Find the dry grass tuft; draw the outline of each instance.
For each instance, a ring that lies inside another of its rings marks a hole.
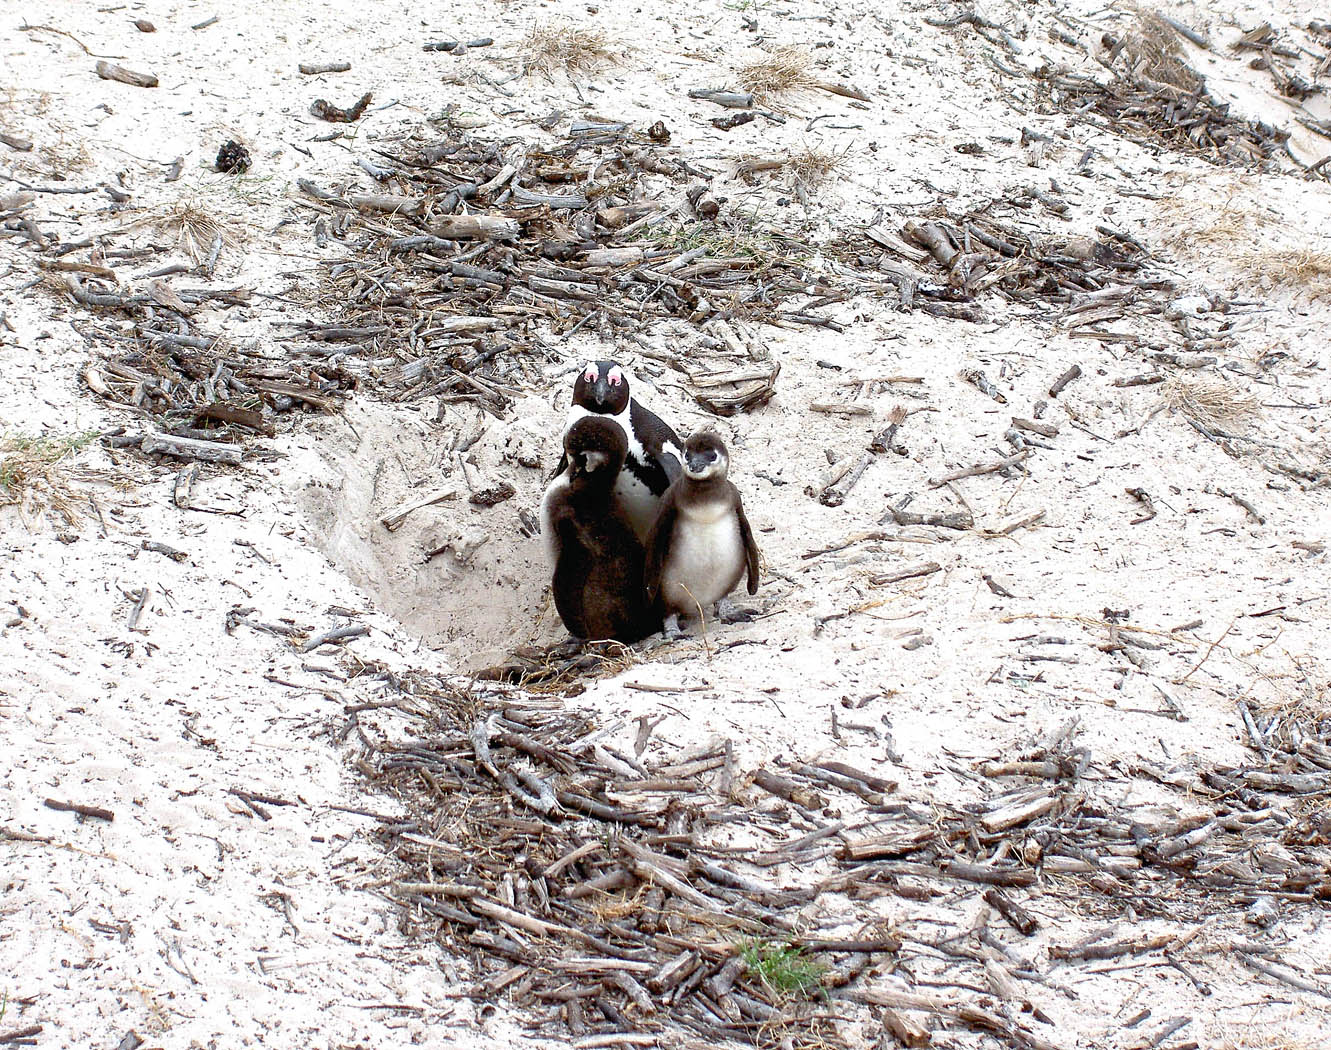
[[[1171,227],[1161,238],[1162,242],[1173,249],[1192,256],[1211,256],[1216,248],[1243,246],[1253,243],[1259,232],[1279,225],[1274,217],[1237,198],[1217,202],[1187,198],[1171,198],[1160,203],[1160,215]]]
[[[223,247],[234,248],[240,244],[240,236],[195,204],[182,202],[164,213],[145,220],[154,227],[171,233],[178,247],[186,253],[196,266],[211,256],[214,246],[220,237]]]
[[[611,50],[609,37],[603,31],[566,23],[546,23],[531,28],[519,45],[519,53],[522,57],[524,74],[540,73],[550,79],[559,71],[570,77],[591,74],[618,63],[621,55]]]
[[[1170,411],[1180,412],[1209,431],[1231,433],[1260,415],[1260,402],[1251,395],[1221,380],[1178,376],[1168,380],[1162,392]]]
[[[1152,11],[1139,10],[1136,27],[1125,36],[1123,49],[1129,56],[1134,74],[1173,86],[1193,93],[1204,86],[1204,80],[1182,60],[1182,50],[1177,32]]]
[[[1270,287],[1278,287],[1316,299],[1331,299],[1331,250],[1272,246],[1282,241],[1288,243],[1290,224],[1250,203],[1236,197],[1219,202],[1178,198],[1162,203],[1159,214],[1169,227],[1158,239],[1182,257],[1230,264],[1244,282],[1258,282]]]
[[[844,168],[849,151],[848,149],[840,153],[805,146],[790,156],[785,163],[785,169],[795,184],[806,191],[813,190],[828,181]]]
[[[64,437],[9,435],[0,437],[0,506],[17,506],[27,525],[44,506],[53,509],[70,525],[78,524],[79,517],[74,508],[79,496],[75,488],[78,483],[96,479],[101,473],[72,463],[74,455],[96,439],[99,434],[92,432]]]
[[[1287,248],[1262,250],[1251,254],[1241,260],[1243,267],[1255,277],[1265,277],[1275,284],[1307,295],[1313,298],[1331,298],[1331,252]]]
[[[1288,1016],[1271,1021],[1221,1024],[1219,1038],[1214,1044],[1215,1050],[1324,1050],[1325,1040],[1315,1040],[1304,1033],[1319,1026],[1318,1020],[1307,1015],[1302,1009],[1293,1008],[1288,1011]]]
[[[770,105],[775,96],[788,92],[806,90],[816,87],[818,82],[809,71],[812,61],[809,52],[799,47],[787,45],[773,50],[761,58],[743,65],[738,71],[738,80],[744,90],[753,94],[756,101],[764,105]]]

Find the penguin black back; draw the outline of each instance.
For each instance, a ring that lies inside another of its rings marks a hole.
[[[656,604],[648,600],[644,585],[645,551],[614,495],[615,485],[628,453],[628,440],[622,428],[609,418],[593,414],[575,422],[564,437],[566,469],[548,489],[542,504],[542,516],[554,562],[552,588],[556,609],[571,634],[584,639],[613,639],[632,643],[661,628],[661,616]]]

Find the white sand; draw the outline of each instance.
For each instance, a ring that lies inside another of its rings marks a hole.
[[[562,636],[543,595],[539,541],[519,534],[519,511],[536,507],[572,379],[551,366],[549,382],[474,446],[478,468],[518,486],[517,498],[485,511],[456,499],[419,512],[389,535],[378,516],[445,479],[442,447],[475,416],[356,397],[343,419],[297,417],[267,447],[283,457],[204,473],[199,499],[240,516],[179,511],[171,501],[172,472],[92,445],[77,461],[109,471],[78,526],[0,508],[0,830],[0,1032],[41,1023],[40,1046],[113,1046],[132,1028],[155,1046],[512,1046],[520,1019],[459,998],[469,965],[405,938],[378,887],[394,869],[367,832],[373,820],[329,807],[392,808],[359,788],[342,708],[378,695],[373,679],[343,680],[349,662],[329,649],[303,657],[276,635],[225,625],[230,609],[253,606],[252,619],[316,632],[348,622],[330,608],[356,609],[373,630],[348,651],[392,668],[482,666],[514,643]],[[708,658],[700,641],[666,650],[578,697],[611,724],[662,713],[660,748],[730,736],[746,768],[777,755],[837,757],[899,778],[903,793],[958,804],[980,797],[973,763],[1010,754],[1075,715],[1093,760],[1083,788],[1108,806],[1181,808],[1193,804],[1135,772],[1249,761],[1236,706],[1326,705],[1330,497],[1246,457],[1234,460],[1169,412],[1138,426],[1161,398],[1160,388],[1111,385],[1151,366],[1119,345],[1071,337],[1052,308],[1016,311],[986,297],[982,326],[895,312],[871,298],[827,308],[848,330],[766,329],[760,335],[783,365],[775,400],[758,411],[719,423],[768,567],[757,623],[711,630],[711,645],[751,641]],[[32,154],[0,147],[0,174],[38,185],[122,183],[133,200],[113,215],[106,194],[40,195],[30,217],[65,241],[115,233],[114,246],[168,244],[169,234],[144,221],[186,202],[222,219],[238,240],[224,251],[216,282],[278,295],[315,288],[338,246],[317,250],[294,180],[373,187],[353,161],[448,105],[491,135],[541,136],[534,122],[550,112],[669,125],[688,159],[717,172],[727,208],[758,207],[818,244],[875,217],[893,230],[944,195],[958,209],[1054,180],[1073,207],[1066,222],[1032,211],[1030,223],[1082,234],[1105,222],[1168,250],[1181,290],[1260,302],[1198,323],[1207,333],[1233,327],[1216,375],[1263,403],[1249,433],[1312,468],[1328,464],[1327,304],[1263,276],[1252,255],[1275,247],[1331,251],[1331,197],[1325,183],[1242,172],[1140,147],[1048,110],[1029,83],[999,76],[971,30],[928,27],[936,6],[856,2],[652,7],[521,2],[426,10],[415,4],[136,4],[104,13],[87,4],[50,2],[0,16],[0,130],[35,140]],[[1322,1045],[1327,1003],[1208,956],[1209,999],[1172,969],[1055,971],[1076,998],[1033,990],[1063,1046],[1138,1046],[1158,1020],[1191,1015],[1195,1022],[1165,1044]],[[84,390],[86,312],[43,286],[26,240],[6,236],[0,251],[0,429],[63,436],[139,423]],[[688,88],[725,86],[760,41],[811,46],[819,77],[870,91],[867,109],[818,91],[784,100],[789,121],[718,132],[706,122],[724,110],[686,98]],[[623,64],[579,83],[515,77],[523,29],[557,14],[600,27],[626,46]],[[1020,481],[984,476],[933,491],[928,478],[1009,452],[1002,435],[1074,361],[1085,372],[1045,415],[1061,429]],[[1034,6],[994,2],[981,13],[1008,26],[1022,52],[1009,63],[1099,68],[1048,34],[1055,25],[1087,40],[1122,26],[1111,10],[1081,2],[1062,25]],[[1286,962],[1331,987],[1325,911],[1289,904],[1270,935],[1222,913],[1206,936],[1268,936]],[[898,401],[916,409],[899,434],[909,453],[875,461],[842,508],[824,508],[802,491],[835,458],[857,455]],[[726,177],[742,155],[776,156],[810,145],[845,157],[839,176],[805,210],[777,173],[751,185]],[[643,399],[685,431],[712,421],[652,359],[583,334],[553,345],[571,361],[614,353],[638,370]],[[1296,129],[1268,76],[1224,48],[1187,57],[1245,112]],[[972,509],[990,531],[1043,510],[1039,525],[1002,537],[912,527],[806,559],[868,530],[906,492],[915,511]],[[1202,620],[1132,674],[1081,621],[1111,607],[1154,631]],[[1173,12],[1224,45],[1264,18],[1283,28],[1315,16],[1309,6],[1223,3]],[[198,313],[201,328],[255,340],[311,314],[276,297]],[[847,396],[847,378],[924,376],[874,397],[872,418],[810,414],[808,403]],[[376,108],[335,143],[306,111],[316,96],[345,106],[370,89]],[[1078,918],[1072,902],[1028,949],[1033,955],[1113,919],[1099,899]],[[250,144],[256,167],[239,180],[209,170],[218,145],[231,136]],[[153,90],[98,80],[86,49],[161,78]],[[497,45],[459,57],[421,52],[424,41],[491,35]],[[877,589],[868,576],[928,560],[943,572]],[[1009,399],[1001,406],[956,378],[963,366],[982,367]],[[45,808],[45,798],[109,807],[110,824]],[[177,250],[114,265],[125,283],[181,255]],[[682,324],[642,333],[655,349],[692,345]],[[290,799],[259,820],[230,789]],[[1024,126],[1053,137],[1035,168],[1017,142]],[[351,73],[301,78],[298,61],[350,60]],[[1291,148],[1309,163],[1331,143],[1299,128]],[[955,925],[965,925],[982,904],[969,892],[946,902]],[[1138,526],[1134,486],[1152,493],[1159,516]],[[1158,684],[1177,698],[1190,720],[1163,719]],[[517,464],[516,441],[542,448],[542,470]],[[1195,234],[1220,217],[1233,237],[1203,244]],[[152,595],[134,633],[126,625],[139,587]],[[188,552],[182,564],[140,547],[147,539]],[[678,695],[625,690],[624,682],[682,686]],[[1153,1022],[1128,1033],[1117,1025],[1146,1006]],[[458,551],[422,565],[422,553],[451,539]],[[1217,488],[1243,496],[1262,511],[1260,524]],[[181,180],[162,181],[176,155],[186,158]],[[1331,116],[1324,95],[1305,114]]]

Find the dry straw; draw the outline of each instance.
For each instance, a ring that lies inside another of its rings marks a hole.
[[[744,90],[752,94],[757,102],[769,106],[777,96],[791,92],[811,89],[818,86],[818,81],[810,74],[811,57],[807,50],[794,46],[782,46],[767,53],[762,57],[741,66],[738,72],[738,79]]]
[[[519,45],[519,53],[522,59],[524,73],[538,73],[550,79],[558,72],[571,77],[592,74],[619,62],[619,55],[611,49],[609,37],[603,31],[569,23],[545,23],[531,28]]]
[[[72,463],[74,455],[98,437],[95,433],[61,437],[10,435],[0,437],[0,506],[17,506],[25,524],[29,526],[42,507],[51,507],[70,525],[76,525],[80,519],[75,507],[82,498],[77,490],[78,483],[93,480],[100,476],[99,472]]]
[[[1211,433],[1234,433],[1260,414],[1260,404],[1257,399],[1223,381],[1209,378],[1188,378],[1179,376],[1168,380],[1163,389],[1165,401],[1171,411],[1179,412]]]

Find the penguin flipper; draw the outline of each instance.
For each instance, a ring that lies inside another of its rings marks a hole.
[[[551,524],[565,547],[576,546],[593,555],[600,555],[604,553],[604,545],[600,537],[586,527],[579,519],[578,515],[566,504],[555,510],[551,517]]]
[[[655,602],[660,589],[661,577],[677,517],[677,508],[668,490],[645,546],[646,561],[644,571],[644,586],[649,602]]]
[[[751,527],[743,508],[741,498],[738,490],[734,488],[735,510],[738,521],[741,537],[745,550],[747,573],[747,590],[750,595],[756,594],[759,583],[759,552],[754,539]]]
[[[567,451],[561,454],[559,462],[554,471],[547,480],[547,485],[563,474],[564,474],[568,467],[568,460]]]

